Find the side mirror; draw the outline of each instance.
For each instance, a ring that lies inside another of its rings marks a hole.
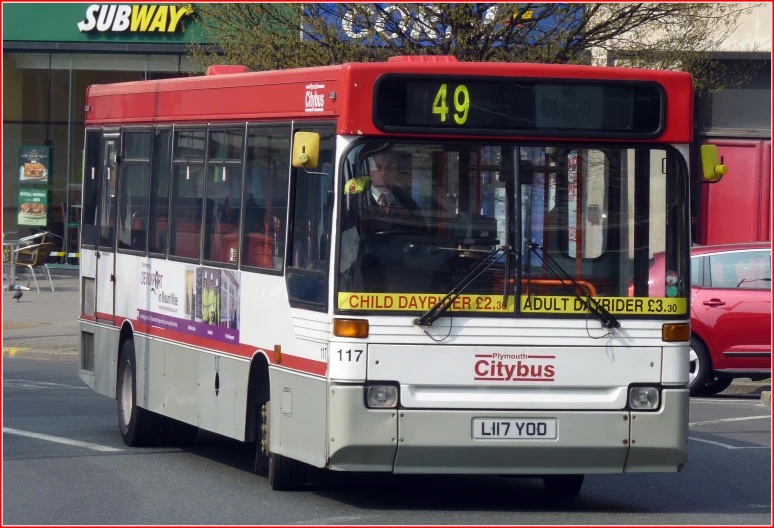
[[[293,167],[298,168],[316,168],[318,164],[320,145],[320,134],[312,132],[296,132],[294,135],[292,162]]]
[[[707,182],[715,182],[720,180],[728,171],[727,166],[721,164],[718,152],[718,149],[716,145],[702,145],[700,149],[703,174],[703,180]]]

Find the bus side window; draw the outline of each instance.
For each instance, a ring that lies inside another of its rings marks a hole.
[[[128,250],[145,252],[148,217],[148,211],[150,167],[151,136],[150,131],[140,131],[136,132],[125,132],[122,144],[124,149],[123,162],[120,171],[120,180],[118,218],[118,248]]]
[[[171,130],[163,130],[155,129],[153,136],[151,179],[151,186],[148,235],[149,239],[148,248],[149,253],[165,254],[167,249],[167,229],[169,201],[170,160],[171,154],[170,148]]]
[[[294,202],[290,259],[287,276],[289,295],[292,300],[324,305],[326,300],[328,263],[330,252],[330,238],[333,201],[329,191],[333,190],[332,184],[335,149],[335,137],[333,128],[327,127],[309,128],[309,130],[320,134],[320,150],[317,168],[308,172],[303,169],[294,169]]]
[[[244,222],[241,266],[280,271],[283,267],[288,197],[288,179],[290,164],[290,141],[291,131],[290,124],[250,127],[248,131],[245,181]]]
[[[244,135],[243,130],[209,130],[209,153],[205,181],[206,192],[205,209],[205,224],[203,260],[237,265],[237,255],[239,244],[239,229],[241,213],[242,173],[242,160]]]
[[[171,222],[169,232],[169,254],[173,256],[198,260],[200,255],[201,233],[201,223],[203,207],[202,203],[204,183],[204,156],[205,130],[176,130],[174,136],[173,166],[171,194]]]

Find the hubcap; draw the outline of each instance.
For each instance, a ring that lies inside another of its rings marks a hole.
[[[132,411],[132,379],[131,366],[128,360],[126,362],[123,371],[122,389],[121,396],[121,406],[122,420],[124,428],[128,429]]]
[[[693,348],[690,349],[689,358],[690,363],[689,366],[689,385],[693,385],[699,373],[700,369],[700,363],[697,354]]]

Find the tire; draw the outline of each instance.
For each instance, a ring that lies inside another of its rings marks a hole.
[[[691,335],[690,342],[690,355],[689,378],[689,383],[688,387],[692,396],[700,395],[706,384],[714,378],[712,375],[713,368],[710,356],[705,346],[695,337]]]
[[[125,444],[132,447],[149,446],[155,445],[159,438],[164,418],[157,414],[141,408],[136,405],[136,365],[135,352],[133,340],[129,339],[124,344],[120,353],[116,395],[119,429]]]
[[[307,473],[305,465],[300,462],[278,454],[270,453],[269,458],[269,481],[273,490],[278,491],[288,491],[302,489],[305,485],[307,477]]]
[[[733,381],[733,378],[728,377],[726,378],[716,378],[710,381],[704,385],[700,392],[703,395],[714,395],[718,394],[722,392],[730,386]]]
[[[288,491],[301,489],[305,486],[307,478],[307,468],[305,464],[290,458],[269,451],[270,425],[271,406],[269,401],[262,407],[266,412],[261,412],[260,421],[265,427],[259,427],[255,434],[260,435],[256,437],[256,471],[262,462],[258,456],[261,449],[261,439],[265,436],[265,450],[268,464],[268,475],[271,488],[276,491]]]
[[[260,404],[256,406],[257,409],[255,421],[255,456],[254,471],[256,474],[263,475],[267,474],[269,466],[268,445],[268,412],[266,404]]]
[[[572,497],[577,496],[580,492],[584,479],[584,475],[549,475],[543,477],[545,491],[552,495]]]

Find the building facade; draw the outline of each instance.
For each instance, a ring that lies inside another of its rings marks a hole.
[[[694,140],[691,150],[692,241],[699,245],[760,241],[771,241],[771,103],[772,43],[772,3],[752,5],[740,14],[734,31],[723,40],[712,54],[712,60],[730,67],[717,69],[721,72],[732,72],[739,67],[749,72],[749,76],[739,85],[735,82],[724,83],[729,87],[713,93],[696,95],[694,102]],[[717,183],[701,184],[700,146],[705,144],[717,144],[723,161],[728,167],[728,174]],[[616,66],[620,64],[616,52],[600,48],[592,50],[592,63],[601,66]],[[738,9],[744,8],[746,4],[737,4]]]
[[[55,251],[49,262],[64,265],[77,265],[78,257],[86,90],[89,85],[179,77],[197,73],[197,68],[187,57],[188,43],[198,42],[198,29],[193,18],[194,6],[182,4],[141,4],[5,3],[3,9],[3,237],[19,238],[45,230],[54,234]]]
[[[716,60],[739,65],[751,71],[750,77],[742,86],[728,88],[696,99],[695,110],[696,155],[701,144],[716,144],[729,172],[719,183],[695,186],[693,209],[694,213],[694,243],[711,244],[772,240],[771,212],[772,152],[771,136],[772,4],[758,4],[748,13],[741,15],[737,30],[726,39],[722,48],[716,55]]]

